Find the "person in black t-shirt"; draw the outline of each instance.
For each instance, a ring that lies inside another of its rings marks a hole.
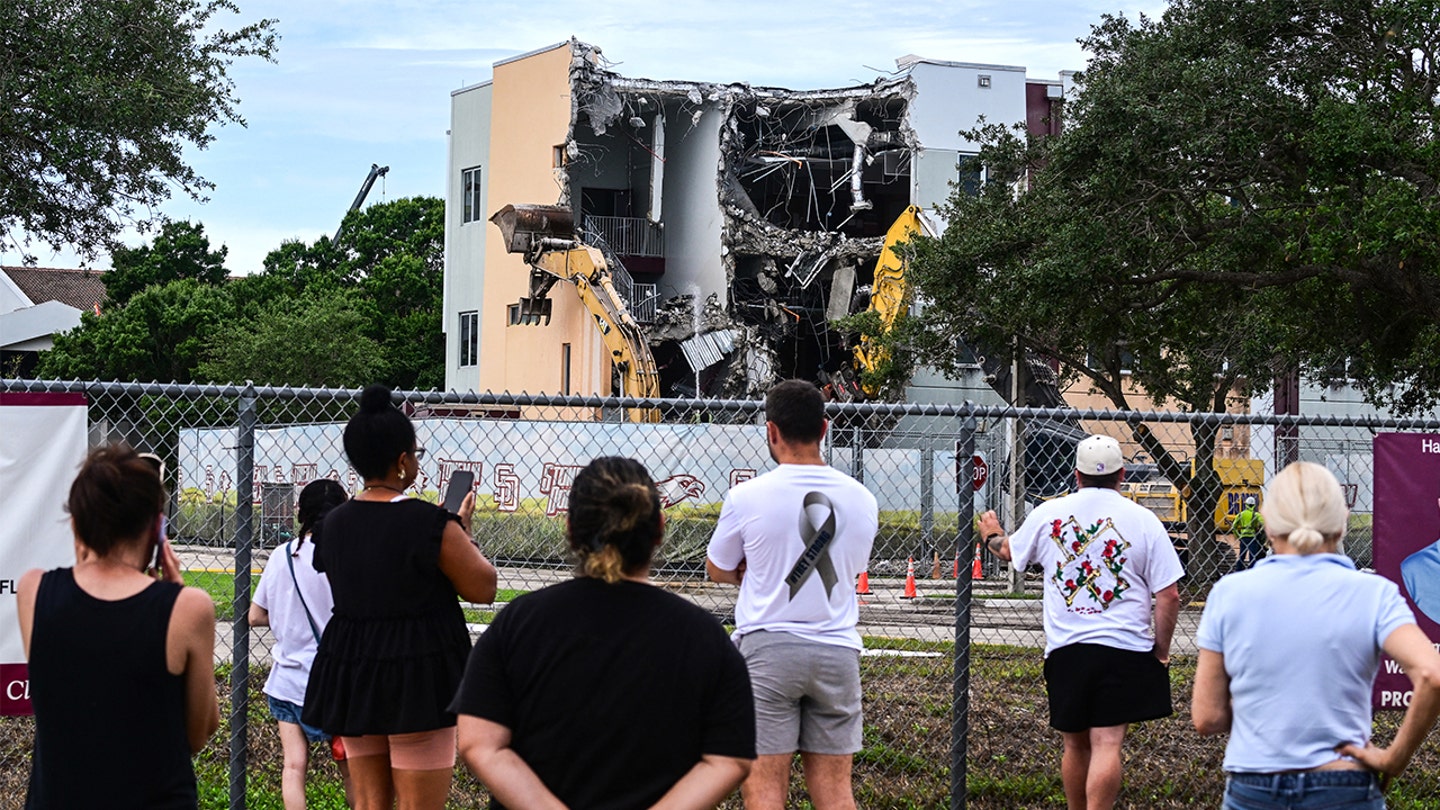
[[[458,717],[460,754],[492,793],[492,808],[582,807],[592,810],[650,807],[713,808],[742,783],[755,756],[754,709],[746,664],[716,619],[696,605],[647,583],[651,558],[663,535],[663,516],[656,486],[642,465],[628,458],[606,457],[593,460],[574,480],[569,502],[568,541],[578,559],[577,578],[515,599],[497,618],[475,646],[451,709]]]

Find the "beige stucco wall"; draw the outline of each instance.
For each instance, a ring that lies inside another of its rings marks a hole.
[[[1178,457],[1188,459],[1194,455],[1194,444],[1188,425],[1181,423],[1152,423],[1147,423],[1156,436],[1160,437],[1167,448]],[[1244,425],[1235,425],[1221,431],[1217,439],[1216,458],[1242,459],[1250,458],[1250,428]],[[1068,406],[1079,409],[1112,410],[1116,407],[1108,397],[1092,388],[1088,379],[1082,379],[1061,392]],[[1113,435],[1121,444],[1126,459],[1133,459],[1137,453],[1143,453],[1131,430],[1122,422],[1092,422],[1086,424],[1085,429]],[[1125,398],[1132,410],[1161,412],[1175,410],[1174,404],[1165,402],[1157,403],[1143,393],[1127,376],[1124,385]],[[1226,413],[1249,413],[1249,403],[1247,399],[1232,392],[1228,398]]]
[[[507,254],[497,229],[492,231],[485,247],[485,265],[479,377],[482,390],[539,393],[561,393],[563,343],[571,344],[571,394],[609,394],[610,368],[594,322],[568,284],[558,281],[550,293],[554,315],[549,325],[509,325],[506,309],[528,293],[529,269],[520,256]],[[554,204],[561,198],[561,186],[554,164],[554,147],[567,141],[571,116],[570,67],[572,56],[570,43],[495,65],[493,77],[487,217],[507,204]]]

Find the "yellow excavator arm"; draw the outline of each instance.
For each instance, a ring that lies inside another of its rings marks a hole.
[[[893,326],[895,321],[908,305],[907,260],[896,250],[896,246],[923,232],[920,208],[912,205],[906,208],[888,230],[875,268],[869,309],[878,313],[883,327],[888,332]],[[874,372],[889,356],[889,350],[863,334],[855,350],[856,363],[862,372]],[[878,392],[874,386],[861,384],[866,395],[873,396]]]
[[[523,253],[531,268],[530,295],[521,299],[518,314],[521,323],[550,322],[551,308],[547,293],[557,280],[572,284],[582,304],[591,314],[621,381],[621,390],[626,397],[658,398],[660,391],[658,369],[647,341],[612,282],[608,266],[602,252],[574,240],[571,214],[568,209],[557,206],[506,205],[490,219],[502,230],[508,253]],[[631,408],[628,419],[637,422],[660,422],[659,410],[651,408]]]

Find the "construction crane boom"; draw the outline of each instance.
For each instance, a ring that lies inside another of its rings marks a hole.
[[[377,178],[385,176],[389,170],[388,166],[381,167],[377,164],[372,164],[368,175],[351,205],[347,210],[347,214],[358,209],[364,203]],[[344,218],[332,239],[332,243],[338,243],[344,228]]]

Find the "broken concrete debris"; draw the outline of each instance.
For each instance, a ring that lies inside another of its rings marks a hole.
[[[697,308],[696,295],[672,296],[640,321],[661,367],[662,393],[730,397],[755,395],[783,376],[823,381],[852,366],[852,347],[829,324],[867,302],[855,292],[868,284],[887,229],[911,202],[910,166],[917,140],[907,117],[916,90],[908,77],[880,79],[868,85],[830,90],[798,91],[748,85],[656,80],[620,76],[594,46],[572,40],[570,130],[556,174],[561,186],[560,203],[572,205],[587,221],[649,214],[649,227],[662,229],[660,198],[667,186],[659,179],[678,170],[667,165],[684,146],[682,137],[699,131],[706,116],[719,116],[706,125],[707,149],[717,155],[713,176],[720,235],[718,256],[728,288],[723,295],[709,294]],[[615,272],[641,285],[665,287],[665,256],[636,255],[616,246]]]

